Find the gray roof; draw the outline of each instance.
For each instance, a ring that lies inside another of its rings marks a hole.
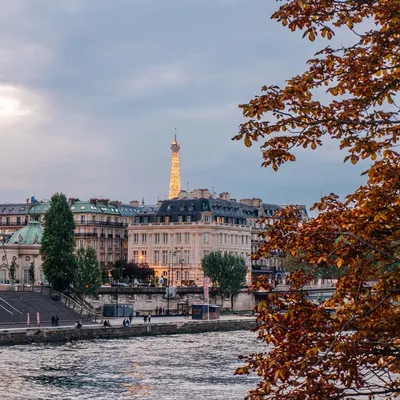
[[[32,205],[33,204],[21,203],[12,203],[8,204],[0,204],[0,216],[15,215],[27,215]]]

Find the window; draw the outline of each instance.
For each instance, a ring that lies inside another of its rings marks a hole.
[[[0,283],[5,283],[6,281],[6,270],[4,269],[2,269],[0,275]]]
[[[168,233],[163,233],[163,243],[166,243],[164,244],[168,243]]]
[[[21,225],[21,217],[17,217],[17,225]]]
[[[223,235],[221,232],[219,235],[219,244],[222,245],[223,243]]]
[[[141,251],[140,262],[142,263],[146,263],[147,261],[147,252],[145,251]]]
[[[23,272],[23,282],[24,284],[28,284],[29,282],[29,271],[28,269],[24,269]]]
[[[185,280],[189,280],[189,271],[185,271],[184,274],[184,278]]]
[[[168,262],[168,252],[167,250],[163,250],[162,253],[162,262],[163,264],[167,264]]]
[[[160,242],[160,235],[159,233],[155,233],[154,236],[154,242],[155,244],[159,244]]]
[[[86,215],[81,215],[80,218],[82,224],[86,223]]]
[[[142,243],[146,243],[147,239],[147,234],[146,233],[142,233]]]
[[[186,218],[186,222],[191,222],[192,220],[190,215],[189,214]]]
[[[133,252],[133,261],[136,263],[138,263],[138,257],[139,259],[138,255],[138,251],[136,250],[135,250]]]
[[[108,247],[107,245],[108,249],[110,249],[112,248],[112,242],[113,241],[109,240],[107,242]]]
[[[190,255],[189,250],[184,250],[184,262],[187,264],[191,263],[190,262]]]
[[[178,222],[181,223],[183,222],[183,216],[178,216]]]
[[[133,241],[134,243],[138,243],[139,239],[139,235],[137,234],[133,234]]]
[[[105,257],[103,253],[100,257],[100,262],[103,263],[105,262]]]
[[[94,239],[93,244],[94,249],[97,249],[97,240],[95,240]]]
[[[205,215],[204,218],[204,222],[208,223],[211,222],[211,216],[209,215]]]
[[[80,241],[79,247],[82,248],[84,247],[84,242],[85,241],[81,240]]]
[[[185,233],[185,243],[190,243],[190,233],[186,232],[188,233]]]
[[[209,243],[209,237],[208,235],[210,234],[206,233],[203,233],[203,242],[205,243]]]
[[[180,279],[180,271],[175,271],[176,273],[175,281],[176,279],[177,283]]]
[[[234,243],[234,235],[230,235],[231,239],[231,245],[235,244]]]
[[[155,250],[154,253],[154,264],[159,264],[160,260],[160,254],[159,250]]]
[[[100,248],[103,249],[104,249],[104,240],[102,240],[104,239],[100,240]]]
[[[181,233],[177,233],[176,235],[177,243],[181,243],[182,237]]]
[[[108,263],[109,263],[113,262],[113,258],[112,254],[108,254],[107,259]]]

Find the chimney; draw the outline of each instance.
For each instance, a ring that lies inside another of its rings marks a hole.
[[[223,200],[230,201],[230,193],[228,192],[223,192],[219,195],[219,199]]]
[[[134,201],[130,201],[129,204],[130,206],[135,207],[139,207],[139,202],[136,200],[132,200]]]

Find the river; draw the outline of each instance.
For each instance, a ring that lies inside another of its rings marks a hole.
[[[38,344],[0,348],[0,398],[6,400],[36,400],[58,399],[62,400],[91,399],[139,399],[194,400],[243,399],[248,390],[255,387],[258,380],[257,376],[234,376],[235,368],[241,364],[237,357],[263,349],[265,347],[255,339],[255,333],[243,331],[222,332],[151,337],[138,337],[127,339],[86,341],[57,345],[46,345]]]

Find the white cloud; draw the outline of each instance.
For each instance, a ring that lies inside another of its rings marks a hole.
[[[134,97],[150,96],[157,92],[172,88],[176,88],[184,86],[194,81],[197,77],[194,71],[195,61],[197,58],[196,56],[176,62],[170,63],[166,63],[149,67],[145,70],[135,74],[131,77],[127,79],[124,79],[120,85],[120,91],[122,95],[126,95]]]
[[[46,71],[48,73],[47,69],[53,64],[53,56],[51,50],[41,44],[27,41],[22,41],[15,38],[2,37],[0,43],[0,80],[7,81],[25,81],[32,78],[39,77]]]

